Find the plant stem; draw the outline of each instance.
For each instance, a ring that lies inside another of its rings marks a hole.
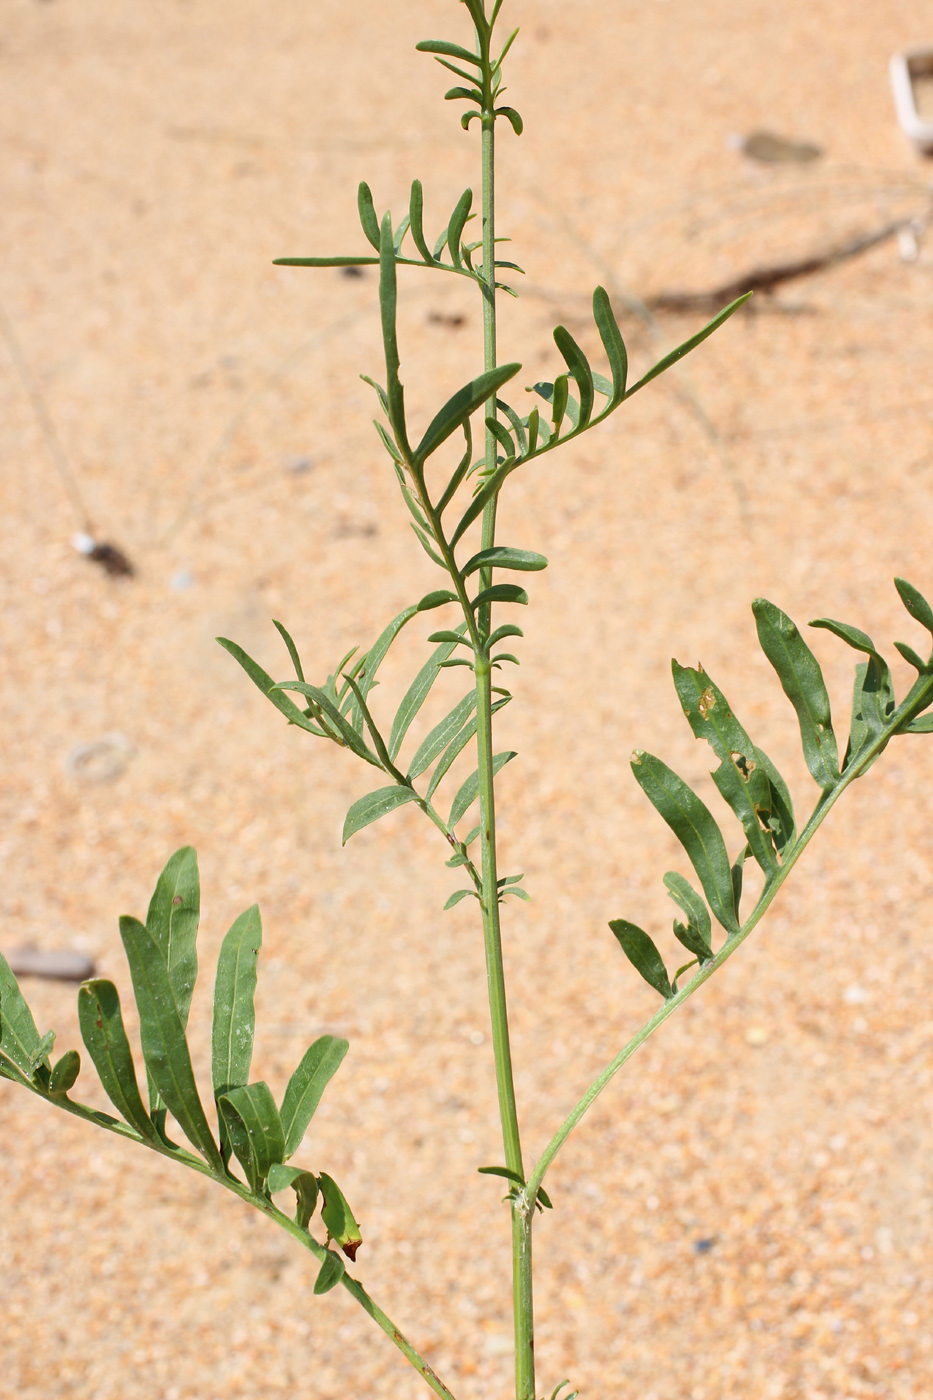
[[[491,666],[488,654],[477,654],[475,662],[477,706],[477,755],[479,787],[483,927],[489,1004],[500,1116],[506,1165],[524,1179],[524,1173],[513,1076],[499,914],[493,760]],[[484,60],[484,109],[482,113],[482,189],[484,370],[496,369],[495,168],[494,114],[489,52],[489,31],[484,35],[477,30],[478,50]],[[535,1400],[531,1232],[531,1211],[512,1206],[513,1309],[515,1345],[515,1400]],[[495,544],[496,499],[493,495],[483,511],[481,548],[488,549]],[[485,438],[485,471],[490,476],[497,467],[497,441],[487,426]],[[491,633],[491,606],[487,604],[480,610],[479,629],[483,642]],[[491,586],[492,569],[480,570],[480,590]],[[495,395],[486,404],[486,417],[496,417]]]

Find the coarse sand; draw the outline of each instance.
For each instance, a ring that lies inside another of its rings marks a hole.
[[[439,581],[411,534],[359,371],[381,378],[375,277],[272,267],[274,256],[367,251],[355,212],[359,180],[400,219],[413,177],[423,180],[430,241],[478,170],[478,137],[442,99],[450,77],[413,47],[426,36],[467,40],[466,13],[452,1],[5,0],[0,45],[2,600],[4,742],[1,948],[82,951],[131,998],[116,917],[143,913],[157,873],[175,847],[197,846],[203,883],[201,968],[190,1024],[196,1064],[207,1074],[212,966],[231,919],[257,899],[264,919],[254,1071],[278,1092],[312,1038],[344,1033],[351,1047],[296,1160],[339,1179],[364,1227],[356,1273],[463,1400],[510,1394],[509,1248],[501,1184],[475,1170],[501,1160],[481,948],[472,900],[440,912],[457,881],[435,831],[408,807],[339,846],[343,813],[374,781],[350,756],[287,727],[213,639],[231,636],[277,676],[290,672],[272,617],[288,625],[315,680]],[[808,809],[817,792],[801,761],[795,717],[757,646],[749,601],[763,594],[798,620],[837,616],[870,632],[909,682],[892,640],[924,645],[890,583],[902,574],[933,598],[933,236],[907,234],[764,296],[596,432],[516,476],[502,501],[500,538],[550,557],[531,585],[513,704],[497,720],[497,746],[519,751],[500,779],[503,870],[524,872],[532,904],[508,903],[504,925],[522,1125],[529,1161],[588,1082],[656,1005],[606,927],[620,915],[645,925],[675,959],[663,872],[685,860],[628,771],[635,745],[660,754],[715,804],[708,749],[693,741],[670,683],[669,658],[705,666]],[[839,804],[753,940],[640,1052],[594,1107],[547,1179],[554,1205],[536,1231],[539,1391],[569,1376],[585,1400],[919,1400],[933,1393],[933,1034],[925,988],[933,901],[933,739],[903,737]],[[929,209],[931,172],[897,128],[886,68],[893,51],[933,40],[931,12],[920,0],[770,4],[757,0],[506,0],[503,24],[521,25],[506,78],[526,131],[500,134],[499,228],[526,274],[501,309],[501,358],[524,361],[517,392],[560,368],[550,331],[563,322],[603,368],[588,301],[597,282],[612,294],[636,373],[701,325],[701,314],[646,315],[652,297],[711,288],[757,266],[810,256]],[[0,1082],[0,1400],[412,1400],[428,1390],[348,1296],[313,1297],[310,1257],[213,1184],[70,1118]],[[403,277],[400,333],[409,417],[418,424],[482,365],[481,307],[467,284],[414,271]],[[377,705],[390,716],[441,614],[411,624],[386,663]],[[79,1046],[74,985],[23,978],[40,1026]],[[855,654],[826,633],[812,633],[844,736]],[[823,148],[819,160],[760,163],[741,153],[741,138],[759,130]],[[130,559],[135,576],[112,576],[71,545],[86,527]],[[437,719],[465,688],[455,669],[424,714]],[[55,466],[38,393],[73,473]],[[105,1106],[86,1068],[74,1093]]]

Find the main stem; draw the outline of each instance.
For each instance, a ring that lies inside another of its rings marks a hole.
[[[499,1105],[506,1165],[524,1180],[524,1174],[512,1066],[499,913],[493,760],[491,666],[488,654],[476,658],[477,728],[483,925],[489,1002]],[[515,1343],[515,1400],[535,1400],[531,1232],[531,1210],[512,1205],[513,1308]],[[496,368],[496,275],[495,262],[494,115],[489,104],[482,117],[482,156],[484,357],[486,371]],[[482,549],[491,548],[495,541],[496,501],[494,496],[485,507],[482,524]],[[486,429],[486,474],[496,470],[497,443],[492,433]],[[481,638],[485,642],[491,631],[491,606],[485,605],[478,620]],[[491,569],[481,570],[481,590],[491,585]],[[486,405],[487,418],[496,416],[495,396]]]

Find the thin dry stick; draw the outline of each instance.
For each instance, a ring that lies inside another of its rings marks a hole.
[[[8,314],[0,300],[0,330],[21,383],[36,416],[52,462],[64,485],[82,530],[89,536],[95,535],[89,513],[78,483],[76,475],[58,434],[44,396],[32,371]]]
[[[921,216],[913,215],[888,222],[880,228],[835,247],[807,257],[776,264],[759,266],[709,290],[698,292],[675,291],[661,294],[650,299],[647,305],[652,311],[702,311],[715,308],[748,290],[771,294],[778,285],[828,269],[865,252],[908,228],[919,235],[925,230],[930,218],[930,210]]]

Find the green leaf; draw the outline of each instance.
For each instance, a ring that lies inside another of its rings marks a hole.
[[[469,647],[471,645],[467,639],[454,632],[447,630],[442,630],[428,635],[427,641],[435,643],[448,642],[452,642],[456,645],[464,645]]]
[[[504,1166],[492,1166],[490,1167],[482,1167],[477,1169],[479,1174],[486,1174],[503,1178],[513,1182],[523,1188],[526,1184],[520,1173]]]
[[[479,795],[479,774],[478,770],[467,778],[455,796],[447,824],[449,828],[453,828],[466,812]],[[500,753],[494,756],[492,762],[493,775],[497,774],[508,762],[516,756],[516,752],[511,751]]]
[[[400,359],[398,349],[396,324],[397,306],[397,284],[396,259],[390,213],[386,212],[382,222],[379,241],[380,257],[380,278],[379,293],[382,334],[386,367],[386,390],[389,420],[399,450],[408,461],[412,457],[407,434],[404,403],[404,391],[399,378]]]
[[[513,461],[519,453],[508,429],[495,417],[487,416],[484,423],[505,453],[506,460]]]
[[[310,733],[320,736],[322,732],[319,727],[310,722],[293,700],[277,688],[272,678],[235,643],[223,637],[216,637],[217,641],[241,666],[257,687],[285,717],[291,723]]]
[[[29,1076],[31,1080],[39,1079],[40,1083],[47,1084],[51,1069],[49,1057],[53,1051],[56,1035],[55,1030],[50,1030],[43,1035],[30,1058]],[[40,1070],[44,1071],[43,1075],[38,1074]]]
[[[505,106],[494,109],[494,116],[505,116],[512,126],[514,133],[519,137],[523,131],[523,121],[517,110],[510,106]]]
[[[457,600],[457,595],[449,590],[436,590],[424,596],[417,605],[417,612],[424,612]]]
[[[524,634],[521,628],[514,624],[508,623],[497,628],[489,637],[487,643],[487,649],[491,651],[492,648],[507,637],[512,636],[523,637]]]
[[[831,619],[818,619],[811,622],[810,626],[827,630],[857,651],[868,655],[869,660],[856,682],[856,693],[853,705],[853,726],[843,768],[847,766],[865,740],[865,728],[872,738],[877,737],[883,730],[896,705],[890,669],[869,636],[857,628]]]
[[[844,772],[870,742],[880,733],[883,726],[877,719],[877,697],[872,694],[877,685],[877,678],[873,676],[870,662],[856,664],[853,687],[852,714],[849,738],[842,766]],[[860,776],[864,775],[881,754],[884,746],[877,750],[870,762],[863,768]]]
[[[345,1264],[342,1258],[331,1250],[327,1250],[313,1287],[313,1294],[322,1295],[327,1293],[339,1283],[345,1272]]]
[[[325,268],[334,267],[359,266],[368,266],[377,265],[379,261],[378,257],[368,256],[338,256],[320,257],[285,257],[273,259],[273,265],[283,266]]]
[[[475,714],[451,741],[437,763],[428,786],[427,797],[430,800],[441,781],[458,755],[475,735],[477,723]],[[509,702],[510,696],[499,700],[492,706],[491,713],[495,714],[501,707]],[[479,829],[471,835],[475,837]]]
[[[609,925],[626,956],[643,978],[647,982],[667,1000],[672,996],[671,984],[661,956],[649,935],[636,925],[628,921],[620,919],[611,921]]]
[[[461,424],[465,439],[465,448],[463,456],[452,474],[444,491],[437,503],[435,509],[438,520],[469,472],[472,455],[472,432],[469,417]]]
[[[414,779],[425,771],[460,730],[472,713],[476,703],[476,695],[474,690],[464,697],[428,734],[417,749],[408,771],[408,779]]]
[[[675,920],[673,926],[675,937],[702,962],[712,957],[711,939],[712,935],[710,916],[705,903],[685,878],[677,872],[670,871],[664,875],[663,880],[670,896],[687,916],[687,925]]]
[[[273,624],[279,632],[285,643],[291,660],[296,672],[296,677],[300,680],[304,680],[304,676],[299,654],[296,646],[290,634],[281,622],[273,619]]]
[[[457,268],[462,267],[460,244],[462,233],[469,216],[470,209],[472,202],[472,190],[466,189],[461,196],[456,205],[448,225],[447,234],[447,243],[453,264]],[[474,94],[468,90],[457,90],[457,95],[472,98]]]
[[[734,301],[712,319],[704,328],[661,359],[633,386],[627,391],[625,397],[629,398],[648,383],[664,372],[691,351],[715,331],[748,300],[753,292],[748,292]]]
[[[418,613],[418,604],[405,609],[386,627],[372,647],[368,650],[363,659],[363,667],[360,677],[360,687],[365,698],[374,685],[376,674],[392,643],[406,623]]]
[[[696,669],[682,667],[675,660],[671,662],[674,682],[684,712],[696,737],[707,741],[721,762],[719,768],[711,774],[718,789],[741,823],[755,858],[767,877],[775,878],[779,870],[769,823],[771,815],[771,784],[759,752],[734,715],[725,697],[701,667]]]
[[[933,635],[933,608],[914,586],[902,578],[894,578],[895,586],[902,601],[909,614]]]
[[[933,732],[933,712],[911,720],[900,732],[907,733],[929,733]]]
[[[378,820],[399,807],[416,799],[418,794],[409,787],[398,784],[390,787],[384,787],[367,794],[353,803],[345,818],[342,835],[342,846],[346,843],[353,834]]]
[[[740,917],[740,906],[743,886],[744,870],[744,864],[750,848],[746,845],[739,854],[732,867],[732,878],[734,905],[737,917]]]
[[[832,723],[829,698],[819,664],[794,623],[785,613],[763,598],[758,598],[751,604],[761,646],[780,679],[784,691],[797,713],[804,755],[808,768],[818,785],[825,791],[831,790],[838,781],[838,753]]]
[[[283,1127],[272,1093],[265,1082],[259,1082],[231,1089],[219,1097],[218,1105],[225,1129],[225,1137],[231,1145],[246,1175],[249,1186],[254,1193],[262,1192],[271,1167],[282,1162],[284,1154],[284,1136]]]
[[[465,99],[476,102],[478,106],[482,104],[482,94],[478,89],[455,86],[445,93],[445,100]],[[467,76],[451,65],[445,64],[444,66],[449,68],[460,76]],[[459,255],[454,260],[455,266],[461,266]]]
[[[415,47],[417,51],[438,55],[444,55],[458,58],[463,61],[482,67],[482,59],[476,54],[465,48],[450,42],[438,40],[427,40],[417,43]]]
[[[362,1241],[358,1224],[344,1195],[333,1179],[325,1173],[319,1173],[318,1184],[324,1199],[322,1210],[322,1217],[330,1238],[337,1242],[346,1256],[355,1262],[357,1251]]]
[[[196,851],[190,846],[176,851],[170,858],[160,875],[148,909],[146,927],[160,951],[168,973],[175,1002],[182,1025],[186,1027],[198,968],[196,943],[200,909],[200,888]]]
[[[714,818],[701,800],[678,775],[659,759],[643,751],[636,750],[632,758],[632,771],[641,788],[682,844],[696,871],[713,913],[730,934],[738,931],[732,888],[731,867],[722,835]]]
[[[347,748],[373,766],[382,767],[377,757],[370,750],[361,736],[349,721],[341,714],[334,694],[329,694],[325,688],[294,680],[277,683],[280,689],[293,691],[307,696],[314,706],[325,716],[331,726],[325,736],[342,746]],[[330,687],[333,692],[333,682]]]
[[[446,563],[433,547],[429,538],[423,530],[416,524],[412,521],[411,526],[425,552],[432,561],[442,569],[446,571],[447,567]]]
[[[285,1159],[289,1158],[299,1146],[328,1083],[341,1064],[348,1050],[348,1042],[343,1038],[326,1035],[316,1040],[306,1052],[288,1083],[281,1107],[281,1117],[285,1135]]]
[[[477,893],[469,889],[460,889],[451,894],[443,906],[444,911],[451,909],[465,898]]]
[[[539,571],[545,569],[548,563],[546,557],[540,554],[505,546],[496,546],[483,550],[471,557],[460,571],[463,578],[483,567],[493,567],[506,568],[519,571]]]
[[[195,1082],[184,1029],[171,980],[158,943],[146,926],[133,918],[124,915],[120,920],[120,931],[130,968],[140,1021],[140,1037],[147,1070],[158,1093],[189,1139],[219,1175],[224,1171],[224,1164],[208,1124]]]
[[[319,1190],[316,1177],[309,1171],[276,1163],[269,1168],[268,1185],[271,1194],[277,1194],[291,1187],[295,1191],[296,1203],[295,1221],[301,1229],[307,1229],[314,1212],[319,1194]]]
[[[495,584],[481,591],[471,602],[471,607],[475,610],[482,606],[496,601],[516,604],[527,605],[529,601],[527,592],[518,585],[510,584]]]
[[[52,1070],[49,1085],[49,1094],[54,1097],[64,1097],[74,1085],[80,1072],[80,1054],[72,1048],[64,1053]]]
[[[592,372],[589,364],[580,347],[564,326],[558,325],[553,332],[554,341],[568,366],[569,370],[577,385],[580,397],[577,427],[581,430],[586,427],[591,417],[595,396]]]
[[[354,708],[354,715],[360,714],[368,729],[374,745],[380,764],[384,770],[391,772],[397,779],[399,775],[392,764],[382,736],[377,727],[367,704],[357,683],[352,674],[348,673],[344,677],[346,685],[353,694],[350,703]]]
[[[81,1035],[107,1096],[126,1122],[148,1141],[161,1144],[160,1135],[145,1108],[140,1094],[131,1051],[123,1022],[119,996],[113,983],[105,979],[94,979],[82,984],[78,994],[78,1013]]]
[[[33,1016],[6,959],[0,954],[0,1054],[25,1080],[29,1080],[32,1057],[41,1041]]]
[[[426,243],[423,230],[423,190],[421,182],[417,179],[412,182],[410,199],[409,214],[410,224],[413,240],[421,256],[426,263],[433,264],[434,260]]]
[[[566,373],[558,376],[551,387],[552,424],[555,437],[559,434],[562,421],[565,415],[569,417],[573,428],[578,420],[578,407],[569,395],[569,381]]]
[[[396,229],[394,235],[394,248],[397,256],[400,256],[405,237],[409,230],[410,226],[410,217],[406,215]]]
[[[758,753],[768,775],[771,788],[771,814],[769,823],[776,846],[783,858],[795,844],[797,834],[792,797],[785,781],[765,751],[759,748]]]
[[[475,496],[459,522],[450,541],[451,549],[455,546],[468,527],[483,511],[488,501],[498,494],[505,479],[515,467],[515,463],[505,462],[485,482]]]
[[[438,646],[418,673],[402,700],[393,720],[389,742],[389,753],[392,760],[396,759],[408,729],[427,697],[440,672],[440,663],[449,658],[457,643],[448,641]],[[459,638],[466,629],[465,623],[454,629]]]
[[[375,211],[373,198],[370,188],[366,182],[361,182],[358,189],[358,209],[361,225],[365,236],[372,246],[378,251],[380,247],[380,228],[378,219]]]
[[[212,1040],[212,1082],[215,1099],[248,1083],[255,1031],[254,997],[257,980],[257,961],[262,942],[262,927],[259,907],[255,904],[234,921],[224,938],[218,959],[213,1003]]]
[[[599,286],[595,290],[593,296],[593,308],[594,318],[609,362],[612,378],[612,395],[605,411],[607,413],[621,403],[625,396],[628,367],[627,351],[607,293],[603,287]]]
[[[897,641],[893,644],[903,658],[921,674],[925,674],[929,672],[931,668],[929,662],[925,662],[908,644]]]
[[[461,388],[450,398],[433,418],[414,454],[415,462],[422,464],[488,399],[520,370],[521,364],[510,363],[479,375]]]

